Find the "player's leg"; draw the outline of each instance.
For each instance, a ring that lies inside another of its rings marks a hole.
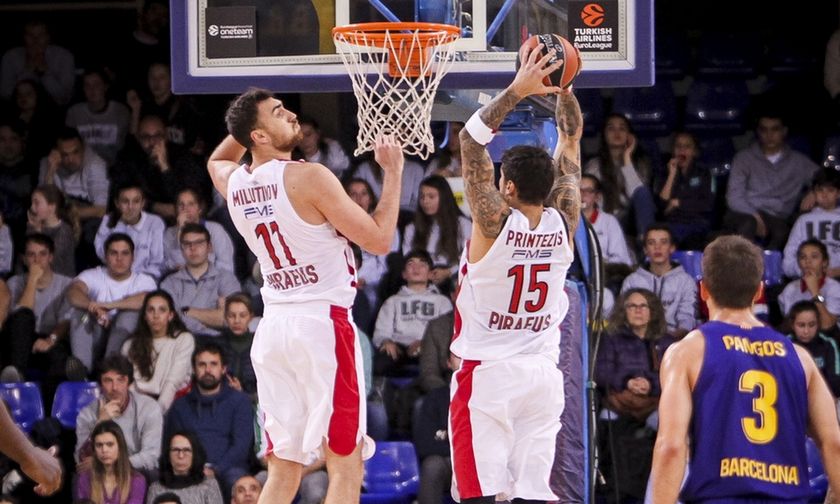
[[[343,504],[359,502],[363,474],[362,449],[365,442],[363,439],[350,454],[343,456],[336,453],[330,449],[325,441],[324,446],[324,452],[326,456],[326,462],[329,479],[327,494],[324,504]]]
[[[268,475],[267,479],[258,502],[260,504],[290,504],[293,500],[297,493],[301,478],[302,464],[295,462],[278,458],[273,454],[267,455]]]

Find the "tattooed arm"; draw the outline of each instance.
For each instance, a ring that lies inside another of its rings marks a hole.
[[[555,113],[559,137],[554,155],[556,175],[553,187],[549,199],[549,204],[558,210],[564,217],[567,223],[570,235],[574,237],[579,221],[581,203],[579,187],[581,176],[580,142],[582,135],[583,121],[579,103],[571,90],[565,90],[557,95],[557,101]]]

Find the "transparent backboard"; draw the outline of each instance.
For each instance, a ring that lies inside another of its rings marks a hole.
[[[529,35],[543,33],[557,33],[567,38],[580,49],[584,65],[575,87],[650,86],[653,82],[653,0],[242,0],[173,0],[171,5],[173,84],[175,93],[238,93],[250,86],[261,86],[280,92],[317,92],[350,91],[351,82],[332,41],[331,31],[334,26],[376,21],[420,21],[452,24],[461,28],[461,38],[455,44],[457,60],[441,85],[441,89],[484,89],[505,87],[513,77],[517,49]]]

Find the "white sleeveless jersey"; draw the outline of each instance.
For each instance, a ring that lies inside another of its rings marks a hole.
[[[284,172],[287,164],[295,162],[272,160],[249,172],[244,165],[232,173],[228,182],[227,204],[233,223],[259,261],[264,282],[261,292],[265,305],[319,301],[343,307],[352,306],[355,296],[355,261],[347,240],[338,234],[331,224],[312,225],[302,220],[292,207],[284,185]]]
[[[481,361],[503,359],[519,354],[545,354],[557,361],[559,356],[560,324],[568,309],[568,298],[564,291],[565,278],[573,259],[573,250],[568,237],[567,228],[560,214],[554,208],[545,208],[537,228],[531,230],[526,216],[517,210],[513,209],[495,242],[484,257],[474,264],[467,261],[468,243],[461,261],[459,293],[457,297],[452,352],[464,359]]]

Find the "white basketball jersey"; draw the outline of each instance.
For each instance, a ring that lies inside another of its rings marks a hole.
[[[531,230],[526,215],[514,209],[507,219],[499,235],[485,256],[474,264],[467,261],[468,244],[461,261],[459,293],[457,298],[452,352],[464,359],[481,361],[504,359],[514,355],[543,353],[557,360],[559,356],[560,324],[568,309],[568,299],[564,291],[565,278],[573,259],[573,251],[563,219],[554,208],[545,208],[537,228]]]
[[[352,306],[355,296],[355,261],[347,240],[338,234],[331,224],[312,225],[302,220],[292,207],[284,186],[284,172],[287,164],[295,162],[274,160],[257,167],[250,173],[244,165],[232,173],[228,182],[227,204],[233,223],[259,261],[264,282],[261,292],[265,305],[321,301],[343,307]]]

